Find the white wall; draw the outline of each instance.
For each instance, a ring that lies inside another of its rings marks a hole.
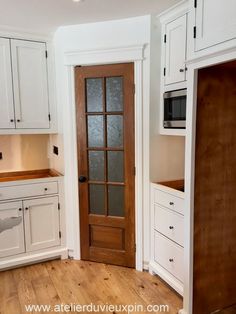
[[[156,128],[158,116],[157,108],[159,100],[157,96],[159,89],[160,81],[158,77],[159,70],[157,61],[160,57],[160,53],[156,39],[153,40],[156,51],[152,50],[152,59],[150,59],[151,23],[151,16],[143,16],[129,19],[98,23],[86,24],[59,28],[55,35],[54,41],[56,56],[57,92],[59,111],[60,138],[64,133],[64,158],[66,161],[68,150],[76,149],[74,134],[71,134],[70,130],[63,125],[63,121],[67,121],[68,126],[75,118],[69,107],[69,100],[71,91],[68,90],[68,74],[64,62],[64,53],[70,51],[99,49],[99,48],[122,47],[134,45],[146,44],[145,53],[145,58],[143,66],[143,128],[144,150],[143,154],[144,158],[144,177],[143,184],[144,194],[143,213],[144,241],[144,261],[149,262],[149,184],[150,180],[149,167],[149,121],[151,115],[151,177],[153,180],[166,179],[183,176],[182,171],[183,139],[175,138],[160,137]],[[76,208],[70,207],[70,199],[72,195],[69,190],[66,196],[67,230],[68,246],[72,251],[78,240],[75,238],[76,230],[73,229],[73,211],[78,211],[78,203]],[[72,167],[65,168],[65,185],[71,185],[70,176],[72,172],[78,170]],[[150,101],[150,64],[152,69],[151,102],[151,114],[149,117]],[[165,164],[167,159],[174,161],[178,169]],[[171,147],[170,151],[172,156],[166,156],[162,153]],[[71,189],[77,189],[77,186],[72,186]],[[181,152],[180,159],[177,155]]]

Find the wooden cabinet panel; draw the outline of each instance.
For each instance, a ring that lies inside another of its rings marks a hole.
[[[30,200],[28,200],[23,202],[25,214],[25,236],[26,248],[27,252],[43,249],[55,246],[60,245],[60,239],[59,230],[60,232],[59,222],[58,197],[52,197]]]
[[[12,77],[11,66],[10,43],[10,39],[0,38],[0,129],[8,129],[15,128],[14,111],[13,96]]]
[[[171,84],[185,81],[186,79],[185,63],[186,55],[186,48],[187,26],[187,18],[186,14],[171,22],[166,25],[166,40],[165,63],[165,84]]]
[[[16,128],[25,129],[35,129],[48,128],[50,127],[49,114],[48,82],[47,77],[46,47],[46,43],[33,42],[21,40],[11,40],[13,77],[14,85],[15,113],[16,117]]]
[[[22,201],[12,202],[0,204],[0,258],[18,254],[25,252],[24,235],[23,211],[22,206]]]
[[[229,40],[236,38],[236,1],[234,0],[197,0],[196,17],[196,33],[195,50],[198,51]]]

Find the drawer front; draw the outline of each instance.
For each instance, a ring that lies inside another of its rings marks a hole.
[[[16,186],[2,187],[0,189],[0,201],[2,200],[15,199],[28,197],[41,196],[53,194],[57,194],[58,192],[58,186],[57,182],[44,182],[46,183],[42,183],[28,184]]]
[[[161,233],[177,243],[182,246],[184,246],[184,216],[181,215],[166,208],[161,207],[157,205],[155,205],[155,229]]]
[[[183,272],[184,274],[183,267],[184,253],[183,248],[179,246],[170,240],[166,238],[157,232],[155,232],[155,261],[158,263],[168,271],[174,276],[182,282],[183,282]]]
[[[154,194],[154,199],[155,203],[157,203],[168,208],[178,212],[182,214],[184,214],[184,199],[177,197],[168,193],[164,192],[160,190],[155,189]]]

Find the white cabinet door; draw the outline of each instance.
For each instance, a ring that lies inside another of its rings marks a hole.
[[[166,25],[166,40],[165,63],[165,83],[166,85],[185,81],[186,79],[185,63],[186,55],[186,47],[187,25],[187,17],[188,16],[184,15],[171,22]]]
[[[197,0],[196,17],[196,36],[195,47],[196,51],[218,44],[231,39],[236,38],[236,0]]]
[[[13,96],[12,79],[11,62],[10,43],[10,39],[0,38],[0,129],[8,129],[15,128],[14,111]]]
[[[8,203],[0,204],[0,257],[5,257],[18,254],[25,252],[24,237],[24,230],[23,215],[22,202],[10,202]]]
[[[48,88],[47,71],[46,48],[46,44],[42,43],[19,40],[11,40],[13,74],[14,92],[15,106],[16,128],[23,129],[44,129],[50,127],[49,116],[49,107]]]
[[[59,220],[58,197],[47,197],[49,198],[44,198],[24,201],[23,203],[25,212],[25,229],[26,251],[29,252],[47,248],[55,246],[60,245],[59,226],[60,225]]]

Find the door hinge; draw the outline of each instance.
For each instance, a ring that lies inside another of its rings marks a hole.
[[[58,203],[58,210],[62,209],[61,208],[60,203]]]
[[[196,27],[197,26],[194,26],[193,31],[193,38],[196,38],[196,32],[197,34]]]
[[[194,0],[194,8],[197,8],[197,0]]]
[[[48,51],[46,49],[45,53],[45,57],[48,58]]]
[[[164,66],[164,76],[166,76],[166,68]]]
[[[59,237],[61,240],[62,235],[61,231],[59,231]]]
[[[48,118],[50,122],[51,120],[51,114],[48,114]]]
[[[164,36],[164,43],[166,43],[167,39],[166,33]]]

